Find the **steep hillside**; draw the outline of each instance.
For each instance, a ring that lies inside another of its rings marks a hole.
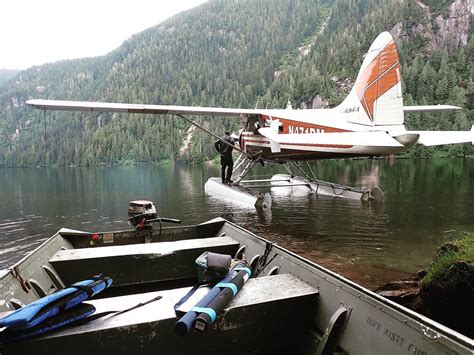
[[[287,0],[271,2],[260,0],[231,1],[215,0],[177,16],[156,27],[136,35],[115,51],[103,58],[67,61],[30,69],[22,73],[15,84],[5,88],[0,95],[1,112],[0,139],[0,165],[13,166],[118,163],[133,161],[157,161],[173,157],[186,133],[184,122],[167,118],[150,118],[123,116],[54,113],[45,115],[46,127],[41,114],[26,109],[23,104],[29,97],[200,105],[253,106],[258,95],[262,95],[270,84],[281,53],[295,47],[316,30],[327,12],[326,5],[314,0],[296,1]],[[197,134],[193,138],[195,142],[182,158],[186,160],[199,160],[215,155],[208,137]],[[222,120],[208,122],[211,129],[222,131]],[[227,121],[226,125],[238,126],[238,122]]]
[[[454,113],[437,113],[409,114],[405,116],[406,124],[412,129],[469,130],[474,121],[474,39],[471,34],[472,17],[470,0],[442,1],[427,1],[433,8],[421,1],[401,0],[384,1],[370,0],[359,2],[337,0],[324,31],[314,39],[314,44],[310,53],[278,73],[278,80],[274,81],[264,97],[264,103],[274,107],[284,105],[289,97],[302,108],[312,107],[333,106],[339,104],[350,90],[366,52],[374,38],[382,31],[389,30],[396,39],[402,63],[402,75],[405,105],[449,103],[461,106],[465,110]],[[472,145],[467,144],[437,148],[428,148],[418,145],[406,154],[425,157],[434,156],[461,156],[473,153]]]
[[[466,0],[456,0],[454,8],[447,1],[433,9],[425,4],[408,0],[368,1],[282,0],[276,1],[252,0],[232,1],[214,0],[134,36],[120,47],[104,57],[66,61],[31,68],[21,73],[16,80],[0,89],[0,166],[23,166],[108,164],[136,162],[156,162],[167,159],[198,161],[215,156],[211,138],[196,131],[190,133],[191,143],[180,152],[184,138],[188,138],[188,128],[183,120],[166,117],[72,113],[40,113],[26,108],[23,103],[29,98],[41,98],[216,106],[253,107],[257,104],[283,108],[289,98],[303,107],[326,102],[332,105],[339,103],[350,88],[367,48],[379,32],[390,29],[396,37],[402,56],[405,100],[410,103],[448,102],[464,106],[472,104],[474,90],[472,81],[474,44],[470,34],[471,10],[465,11]],[[474,118],[470,109],[456,114],[442,115],[415,115],[406,119],[413,128],[467,128]],[[235,119],[204,120],[205,125],[214,132],[221,132],[225,126],[232,129],[239,127]],[[414,154],[423,155],[444,154],[471,154],[470,146],[462,146],[448,151],[416,150]]]
[[[0,87],[1,87],[7,82],[14,77],[21,71],[19,70],[1,69],[0,70]]]

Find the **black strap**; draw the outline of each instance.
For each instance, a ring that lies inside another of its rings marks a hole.
[[[206,285],[210,285],[210,281],[200,281],[191,288],[186,295],[181,298],[174,306],[175,314],[179,317],[183,316],[186,312],[184,312],[177,309],[188,300],[196,291],[196,290],[202,286]]]
[[[270,242],[266,242],[265,250],[263,256],[259,260],[255,268],[254,273],[254,277],[257,277],[260,273],[276,256],[276,254],[268,263],[267,260],[269,255],[274,245]]]
[[[100,274],[89,278],[89,280],[94,280],[88,285],[80,285],[74,284],[70,286],[79,290],[81,290],[87,293],[88,295],[88,299],[92,297],[94,293],[94,289],[93,288],[103,281],[106,285],[110,278],[108,277],[104,277]]]
[[[111,314],[116,312],[118,311],[107,311],[105,312],[97,313],[87,317],[79,320],[75,322],[72,323],[75,325],[83,325],[88,323],[93,320],[103,317],[109,314]]]
[[[156,297],[145,302],[140,303],[129,308],[119,311],[106,311],[99,313],[94,314],[88,317],[81,319],[76,322],[73,323],[76,325],[81,325],[86,324],[91,321],[108,315],[113,313],[113,317],[130,311],[141,307],[153,302],[161,299],[163,297],[160,295],[156,296]]]
[[[84,286],[86,285],[72,285],[71,287],[75,288],[82,291],[86,292],[88,296],[88,298],[91,298],[94,293],[93,289],[90,285]]]
[[[115,316],[121,314],[125,313],[129,311],[133,310],[146,305],[153,302],[161,299],[162,297],[163,296],[159,295],[154,298],[144,302],[138,304],[127,309],[116,312]]]

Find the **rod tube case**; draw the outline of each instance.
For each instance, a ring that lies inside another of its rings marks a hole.
[[[235,274],[226,282],[222,281],[215,285],[215,288],[219,288],[221,290],[217,296],[210,302],[206,308],[199,310],[201,311],[196,319],[195,328],[200,331],[204,331],[216,320],[217,316],[229,303],[236,295],[250,276],[250,269],[246,267],[244,269],[240,268],[235,268],[231,271]]]
[[[180,335],[185,335],[194,327],[197,317],[203,314],[207,314],[211,320],[210,325],[217,317],[217,311],[221,311],[230,301],[246,281],[251,275],[251,269],[246,266],[244,262],[238,262],[230,272],[203,297],[200,301],[195,304],[193,308],[180,318],[175,324],[175,332]],[[216,310],[208,306],[225,290],[229,291],[231,296],[227,295],[224,299],[228,299],[225,304],[220,301]],[[190,297],[189,293],[178,303],[180,303],[185,299]],[[195,291],[194,289],[189,292]],[[241,280],[238,283],[237,280]]]

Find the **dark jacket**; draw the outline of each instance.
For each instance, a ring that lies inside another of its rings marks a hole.
[[[221,138],[230,144],[227,144],[221,141],[222,140],[217,140],[214,145],[217,151],[222,155],[232,155],[234,140],[230,135],[225,135]]]

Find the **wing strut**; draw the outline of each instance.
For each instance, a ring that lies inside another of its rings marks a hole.
[[[220,137],[201,126],[189,119],[180,114],[175,115],[183,119],[189,123],[214,137],[220,141],[223,142],[228,145],[240,152],[244,154],[248,157],[250,158],[253,156],[239,148],[234,145],[231,144]]]
[[[46,112],[44,109],[43,113],[44,127],[44,141],[46,144]]]

